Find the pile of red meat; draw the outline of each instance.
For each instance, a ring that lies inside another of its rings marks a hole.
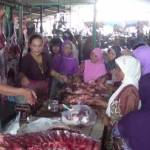
[[[64,129],[49,129],[49,130],[42,132],[34,133],[30,133],[22,135],[14,135],[16,136],[10,135],[1,135],[0,138],[0,149],[7,150],[100,150],[100,143],[90,138],[76,132]]]
[[[68,94],[67,94],[65,99],[68,103],[73,104],[81,103],[86,104],[91,104],[93,100],[94,101],[101,100],[104,98],[101,95],[102,91],[99,88],[99,82],[94,82],[90,84],[85,83],[81,82],[74,82],[72,86],[73,87],[68,87],[67,90]]]

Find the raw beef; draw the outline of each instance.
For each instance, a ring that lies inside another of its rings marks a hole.
[[[103,94],[101,93],[105,91],[104,90],[100,88],[99,87],[99,81],[96,81],[92,83],[88,84],[83,82],[79,80],[76,80],[72,82],[72,85],[66,88],[66,92],[67,92],[65,100],[67,103],[74,104],[78,104],[80,103],[88,105],[92,105],[93,103],[93,101],[97,101],[97,100],[99,101],[104,99],[101,94]]]
[[[4,135],[0,136],[0,148],[3,148],[7,150],[100,150],[100,143],[97,141],[83,135],[76,132],[64,129],[50,129],[44,132],[32,133],[21,135],[11,136],[13,135]]]

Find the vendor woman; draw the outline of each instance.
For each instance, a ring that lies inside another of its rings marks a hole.
[[[27,87],[35,90],[39,96],[43,95],[47,95],[48,96],[49,81],[50,71],[51,70],[50,63],[51,59],[50,61],[47,56],[43,51],[43,39],[41,35],[35,34],[36,35],[32,35],[29,40],[29,53],[25,56],[23,58],[21,66],[21,74],[20,72],[21,78],[21,84],[23,87]]]

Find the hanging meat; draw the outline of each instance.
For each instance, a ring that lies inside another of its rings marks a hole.
[[[3,33],[3,21],[5,13],[4,7],[0,5],[0,49],[4,48],[5,44],[5,37]]]
[[[5,49],[5,54],[7,61],[7,72],[8,84],[12,85],[16,85],[17,84],[18,74],[18,66],[21,52],[19,44],[17,42],[17,32],[18,20],[17,16],[14,16],[13,20],[14,26],[14,32],[11,38],[10,43],[9,45],[9,42],[8,42]]]
[[[5,55],[7,63],[7,74],[8,84],[12,85],[16,85],[17,78],[18,72],[18,66],[20,55],[20,48],[18,44],[17,43],[16,39],[16,35],[13,35],[11,39],[10,45],[8,42],[5,49]]]
[[[4,54],[4,49],[6,40],[3,32],[4,32],[3,24],[4,18],[3,20],[5,13],[4,7],[0,5],[0,82],[6,83],[6,64]]]
[[[64,129],[49,129],[49,130],[42,132],[35,133],[31,133],[20,135],[12,136],[14,135],[1,135],[0,138],[0,148],[3,148],[3,150],[100,150],[100,144],[98,141],[94,140],[91,138],[73,131]]]

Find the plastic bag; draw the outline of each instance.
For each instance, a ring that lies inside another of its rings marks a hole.
[[[73,105],[71,109],[63,112],[62,115],[62,122],[68,125],[80,125],[89,126],[95,124],[97,117],[96,113],[92,110],[92,108],[86,105]]]
[[[12,134],[13,135],[17,134],[18,129],[20,128],[19,121],[20,117],[20,113],[19,112],[15,119],[11,120],[6,126],[3,132],[3,133],[8,134]]]
[[[28,124],[25,124],[27,125],[21,127],[18,132],[19,133],[27,133],[43,131],[48,129],[51,128],[58,126],[60,126],[64,127],[65,126],[61,123],[60,118],[51,119],[45,118],[39,118],[33,121]]]

